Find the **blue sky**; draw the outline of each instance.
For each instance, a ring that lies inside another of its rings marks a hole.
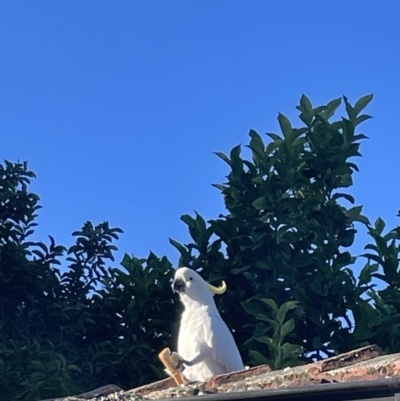
[[[40,195],[42,206],[35,238],[45,240],[50,233],[61,244],[72,245],[71,233],[89,219],[96,224],[106,220],[125,231],[119,242],[119,258],[126,252],[143,258],[151,250],[177,264],[178,254],[168,241],[169,236],[184,243],[190,238],[180,215],[196,210],[207,219],[216,218],[224,209],[222,197],[210,184],[223,182],[228,169],[212,152],[229,152],[234,145],[248,143],[248,129],[264,132],[278,132],[277,112],[285,113],[295,125],[300,125],[295,108],[304,92],[316,106],[345,94],[352,103],[365,94],[374,93],[375,98],[366,111],[376,117],[360,126],[369,139],[361,147],[363,158],[356,161],[361,168],[351,192],[372,221],[381,216],[391,229],[399,223],[396,214],[400,208],[399,163],[400,135],[397,127],[400,108],[400,3],[393,1],[219,1],[61,1],[8,1],[0,2],[0,117],[1,159],[27,161],[38,177],[30,188]],[[355,250],[360,253],[367,239],[363,233]]]

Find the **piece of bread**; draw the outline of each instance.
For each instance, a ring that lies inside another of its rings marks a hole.
[[[182,364],[178,354],[176,352],[172,353],[168,347],[160,352],[158,356],[166,368],[165,370],[167,374],[174,378],[175,381],[178,386],[182,384],[187,383],[183,376],[182,371]]]

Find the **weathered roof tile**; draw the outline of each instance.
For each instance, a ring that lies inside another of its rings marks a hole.
[[[216,394],[216,397],[225,393],[232,393],[247,392],[246,399],[249,395],[248,391],[253,391],[254,397],[260,392],[274,393],[276,389],[314,388],[317,384],[327,386],[331,389],[340,389],[343,383],[364,382],[378,380],[400,376],[400,354],[384,355],[381,349],[375,345],[371,345],[315,363],[272,371],[268,365],[264,365],[237,372],[215,376],[204,383],[177,387],[173,379],[169,378],[124,392],[120,392],[110,395],[102,394],[100,398],[96,398],[97,401],[152,399],[159,399],[189,397],[188,401],[192,400],[194,396],[205,394]],[[86,396],[95,394],[91,392],[80,396],[80,399],[93,400]],[[58,400],[67,401],[78,400],[78,398],[69,397]]]

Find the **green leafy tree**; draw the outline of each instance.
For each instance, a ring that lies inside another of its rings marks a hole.
[[[48,387],[55,387],[65,392],[73,391],[74,387],[70,379],[70,373],[75,367],[67,365],[64,357],[54,349],[50,336],[42,335],[46,331],[45,327],[52,324],[46,315],[57,291],[57,270],[51,267],[60,263],[57,259],[63,252],[65,248],[56,245],[50,236],[50,248],[42,243],[29,242],[28,237],[33,233],[38,205],[38,196],[28,191],[28,185],[34,176],[33,172],[29,171],[26,163],[13,163],[6,161],[4,165],[0,165],[0,334],[0,376],[1,398],[5,400],[16,399],[38,399],[39,394],[46,394]]]
[[[169,287],[172,274],[172,264],[165,258],[157,258],[153,253],[146,259],[139,259],[126,255],[120,269],[111,268],[106,264],[114,261],[113,253],[117,248],[112,243],[123,230],[112,228],[106,222],[95,226],[87,221],[80,231],[74,232],[75,244],[68,249],[55,243],[54,239],[50,237],[50,244],[29,241],[35,226],[36,211],[40,208],[38,196],[28,191],[28,185],[34,174],[27,169],[27,164],[5,162],[5,166],[0,165],[0,383],[1,390],[0,399],[36,400],[83,392],[110,383],[115,383],[127,388],[162,377],[162,369],[158,362],[157,353],[169,342],[176,311],[171,291],[164,291]],[[61,264],[60,258],[67,253],[67,264],[62,274],[57,267]]]
[[[400,227],[391,230],[385,234],[384,230],[386,225],[382,219],[378,218],[373,226],[368,226],[368,233],[374,241],[364,247],[368,251],[363,256],[368,259],[360,275],[359,286],[363,286],[367,291],[368,298],[360,301],[360,307],[355,318],[357,322],[355,333],[356,338],[367,343],[375,343],[388,353],[400,352],[400,273],[399,269],[400,253]],[[383,283],[384,287],[376,291],[377,282]]]
[[[309,99],[303,95],[298,108],[303,126],[296,129],[282,113],[277,116],[282,135],[268,134],[270,140],[267,144],[257,132],[250,130],[251,161],[241,157],[241,146],[234,147],[228,156],[222,153],[216,153],[231,168],[226,183],[215,185],[224,197],[227,213],[206,223],[200,215],[192,217],[186,215],[181,218],[188,226],[193,242],[184,246],[172,241],[181,253],[181,264],[188,264],[196,268],[202,267],[206,277],[218,281],[224,278],[230,284],[227,295],[219,301],[224,317],[235,333],[236,339],[246,359],[246,349],[251,350],[249,362],[257,364],[264,360],[254,356],[262,354],[271,359],[271,349],[257,341],[272,332],[271,324],[260,318],[260,304],[249,300],[273,299],[278,306],[296,300],[299,306],[290,312],[297,328],[286,337],[288,341],[302,351],[299,355],[300,360],[318,359],[355,347],[350,313],[357,310],[362,290],[358,287],[351,268],[354,258],[347,249],[353,244],[356,232],[355,222],[368,223],[368,219],[361,214],[361,206],[352,206],[356,200],[345,190],[353,184],[352,175],[358,169],[353,159],[359,155],[360,141],[367,137],[356,133],[357,126],[370,117],[360,113],[372,99],[370,95],[362,98],[353,106],[343,97],[348,117],[335,121],[331,121],[342,99],[335,99],[325,106],[313,107]],[[244,301],[247,306],[243,308],[238,299]]]

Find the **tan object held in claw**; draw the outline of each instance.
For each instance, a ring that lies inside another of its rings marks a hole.
[[[182,372],[179,366],[180,361],[177,353],[171,353],[170,349],[167,347],[158,354],[159,358],[162,362],[166,368],[166,372],[172,377],[173,377],[175,381],[178,386],[182,384],[187,383],[183,376]]]

